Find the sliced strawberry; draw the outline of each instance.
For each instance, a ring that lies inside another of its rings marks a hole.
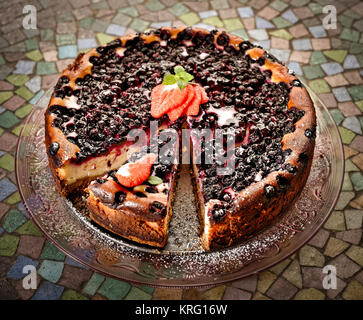
[[[115,176],[120,184],[126,187],[133,187],[139,185],[149,178],[151,172],[151,168],[153,164],[157,158],[157,154],[147,154],[137,161],[133,163],[128,163],[120,167]]]
[[[165,114],[170,110],[175,108],[183,104],[187,98],[187,92],[186,87],[180,90],[176,83],[175,85],[159,85],[163,87],[160,90],[157,85],[152,91],[151,98],[152,98],[151,115],[155,118],[159,118]],[[153,96],[155,100],[153,104],[153,102]],[[153,93],[153,92],[154,90],[157,90]]]
[[[164,85],[160,84],[152,89],[151,96],[151,115],[156,118],[161,116],[160,114],[159,116],[161,101],[162,103],[162,95],[164,87]]]
[[[163,89],[163,85],[160,84],[153,88],[151,92],[151,103],[152,109],[154,105],[155,106],[159,105],[161,101],[161,90]]]
[[[190,104],[186,110],[185,114],[189,116],[196,116],[199,112],[199,108],[202,98],[202,93],[201,89],[203,89],[199,86],[194,86],[195,95],[193,100],[192,100]]]
[[[173,109],[168,112],[168,116],[170,120],[172,122],[178,119],[185,111],[188,107],[195,96],[195,91],[193,87],[193,86],[188,84],[186,88],[185,88],[187,92],[187,98],[185,102],[181,105],[180,106]]]
[[[168,91],[166,96],[164,97],[161,105],[161,109],[166,109],[170,110],[183,104],[186,100],[188,96],[188,92],[187,87],[186,87],[181,90],[180,89],[176,84],[175,87],[170,89],[166,88],[163,90]]]
[[[201,104],[203,104],[209,101],[209,99],[206,92],[203,87],[199,87],[201,88],[202,96]]]

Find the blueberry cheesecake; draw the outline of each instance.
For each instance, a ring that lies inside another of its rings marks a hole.
[[[85,189],[91,219],[108,230],[130,240],[162,248],[167,240],[168,223],[171,217],[179,157],[178,136],[181,141],[182,129],[190,128],[191,167],[201,226],[202,244],[207,251],[237,244],[266,227],[293,202],[304,186],[310,171],[315,143],[316,121],[314,106],[308,93],[299,80],[279,61],[261,48],[230,34],[224,32],[182,27],[178,28],[163,28],[147,33],[124,36],[79,56],[62,74],[57,83],[45,114],[45,141],[50,167],[62,195],[67,197]],[[157,133],[173,130],[177,137],[169,146],[169,155],[164,160],[159,151],[165,141],[158,141],[151,147],[151,123],[156,123]],[[131,129],[143,130],[145,143],[142,147],[130,138]],[[216,144],[216,133],[222,136],[220,145]],[[206,132],[202,139],[199,132]]]

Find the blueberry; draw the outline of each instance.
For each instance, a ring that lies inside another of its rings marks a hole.
[[[278,175],[277,178],[277,182],[280,189],[285,189],[289,186],[289,182],[287,178],[282,175]]]
[[[162,40],[168,40],[170,37],[171,36],[169,30],[163,29],[162,29],[160,33],[160,36]]]
[[[223,175],[222,182],[221,180],[223,186],[227,188],[228,187],[229,187],[233,184],[235,179],[234,175],[225,175],[224,177]]]
[[[306,129],[305,132],[305,136],[310,139],[314,139],[315,138],[315,134],[313,130],[309,129]]]
[[[64,84],[68,84],[69,82],[69,78],[67,76],[63,76],[59,79],[59,83]]]
[[[157,215],[164,216],[166,215],[166,209],[165,205],[160,202],[156,201],[154,201],[149,205],[149,209],[152,213]]]
[[[60,146],[57,142],[53,142],[50,146],[49,149],[49,153],[52,157],[56,155],[60,147]]]
[[[156,187],[152,186],[147,186],[145,189],[146,192],[149,193],[158,193],[158,191]]]
[[[239,46],[242,52],[243,50],[243,52],[251,48],[252,46],[252,44],[248,41],[244,41],[240,43]]]
[[[303,165],[307,165],[309,157],[308,159],[308,157],[305,153],[301,153],[299,156],[299,163],[300,161]]]
[[[142,198],[146,198],[147,196],[145,193],[141,192],[136,192],[133,194],[137,197]]]
[[[125,201],[126,197],[126,193],[123,191],[119,191],[115,193],[115,203],[117,204],[121,204]]]
[[[226,212],[224,208],[220,207],[217,206],[217,207],[211,210],[211,215],[213,219],[217,222],[221,221],[225,216],[226,214]]]
[[[98,184],[104,184],[106,181],[107,183],[107,179],[99,178],[98,178],[96,180]]]
[[[264,193],[267,198],[269,198],[269,199],[274,197],[276,193],[275,187],[270,185],[266,185],[264,188]]]
[[[230,202],[232,200],[232,196],[227,192],[225,192],[226,193],[223,193],[221,198],[223,198],[221,199],[227,202]]]
[[[98,65],[99,63],[99,58],[96,56],[92,56],[89,58],[89,62],[94,65]]]
[[[224,32],[223,32],[218,36],[217,41],[217,43],[222,46],[227,46],[229,43],[229,36]]]
[[[300,80],[296,79],[291,82],[291,86],[296,87],[302,87],[302,84]]]
[[[295,167],[290,164],[286,164],[285,169],[290,173],[295,174],[297,171],[296,167]]]

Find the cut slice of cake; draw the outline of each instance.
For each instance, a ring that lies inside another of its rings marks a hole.
[[[172,205],[174,197],[176,183],[178,152],[178,140],[168,141],[168,149],[163,151],[166,142],[159,140],[158,145],[160,155],[158,160],[156,154],[150,153],[150,148],[145,148],[140,152],[132,154],[126,163],[117,170],[113,170],[104,176],[91,182],[86,191],[88,193],[87,204],[92,220],[106,229],[127,239],[152,246],[162,247],[166,244],[167,238],[168,225],[172,214]],[[145,160],[149,155],[152,161]],[[163,133],[171,130],[165,129]]]

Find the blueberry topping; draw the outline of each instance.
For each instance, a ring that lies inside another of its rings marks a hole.
[[[276,191],[274,186],[268,185],[267,184],[264,188],[264,193],[266,197],[270,199],[274,197],[276,195]]]
[[[157,201],[153,201],[149,206],[149,210],[154,214],[162,216],[165,216],[166,214],[166,209],[165,205]]]
[[[290,173],[295,174],[297,171],[296,167],[295,167],[290,164],[286,164],[285,167],[286,170]]]
[[[152,186],[147,186],[145,189],[146,192],[149,193],[158,193],[158,189],[156,187]]]
[[[226,211],[224,207],[219,205],[216,205],[211,211],[211,217],[217,222],[221,221],[226,215]]]
[[[227,46],[229,43],[229,36],[224,32],[223,32],[218,36],[217,41],[217,43],[222,46]]]
[[[305,136],[310,139],[315,139],[315,133],[314,131],[310,129],[306,129],[305,132]]]
[[[305,153],[301,153],[299,156],[299,160],[303,165],[307,165],[308,161],[308,157]]]
[[[296,79],[291,82],[291,86],[296,87],[302,87],[302,84],[300,80]]]
[[[285,163],[291,150],[282,150],[282,136],[295,130],[295,123],[304,115],[304,111],[287,107],[291,87],[283,83],[270,82],[271,71],[263,70],[244,52],[254,47],[250,42],[244,41],[239,44],[240,50],[234,50],[229,44],[229,36],[225,33],[220,33],[216,39],[219,46],[224,46],[224,50],[217,49],[214,42],[217,30],[209,33],[195,32],[189,27],[172,40],[169,31],[165,29],[156,30],[155,35],[166,41],[166,46],[156,41],[147,44],[138,36],[128,40],[122,57],[116,53],[116,48],[122,45],[119,39],[97,49],[98,55],[90,57],[92,72],[76,80],[77,90],[72,90],[66,79],[60,80],[55,89],[54,95],[61,98],[72,96],[81,108],[66,108],[56,105],[49,108],[49,112],[54,116],[53,125],[61,130],[70,142],[78,146],[77,160],[81,161],[89,157],[107,153],[115,145],[125,142],[130,129],[149,129],[152,119],[150,112],[150,91],[162,81],[165,72],[172,72],[175,65],[182,65],[188,73],[193,74],[195,82],[203,86],[209,98],[208,102],[201,105],[199,115],[190,121],[193,128],[202,129],[215,128],[222,129],[227,138],[229,129],[234,133],[237,146],[234,151],[235,174],[230,176],[222,176],[215,180],[216,166],[201,164],[200,168],[203,173],[202,192],[206,201],[212,199],[224,200],[224,196],[229,197],[223,190],[232,187],[234,191],[239,192],[276,170],[289,170]],[[152,174],[164,180],[168,177],[172,169],[172,164],[165,155],[152,168]],[[232,122],[223,126],[218,115],[225,107],[234,111]],[[214,155],[213,161],[217,163],[217,153],[226,151],[211,149],[206,145],[203,150],[203,158],[208,150]],[[185,118],[175,122],[171,127],[180,129]],[[267,55],[263,55],[256,63],[263,64]],[[158,120],[160,125],[169,118],[165,116]],[[194,42],[195,46],[186,46],[185,40]],[[180,47],[186,50],[187,55],[181,55]]]
[[[288,179],[282,175],[278,175],[277,178],[277,183],[280,189],[286,189],[288,187],[289,183]]]
[[[232,196],[227,192],[226,192],[222,194],[222,200],[228,202],[230,202],[232,200]]]
[[[99,178],[98,178],[96,180],[98,184],[104,184],[106,181],[107,183],[107,179]]]
[[[49,149],[49,153],[52,157],[56,155],[60,147],[60,146],[57,142],[53,142],[50,146]]]
[[[119,191],[115,193],[115,203],[117,204],[121,204],[125,201],[126,197],[126,193],[122,191]]]
[[[69,78],[66,76],[62,76],[59,80],[60,83],[63,84],[68,84],[69,82]]]
[[[137,191],[139,192],[135,192],[134,195],[137,197],[142,198],[146,198],[147,196],[145,193],[141,192]]]

